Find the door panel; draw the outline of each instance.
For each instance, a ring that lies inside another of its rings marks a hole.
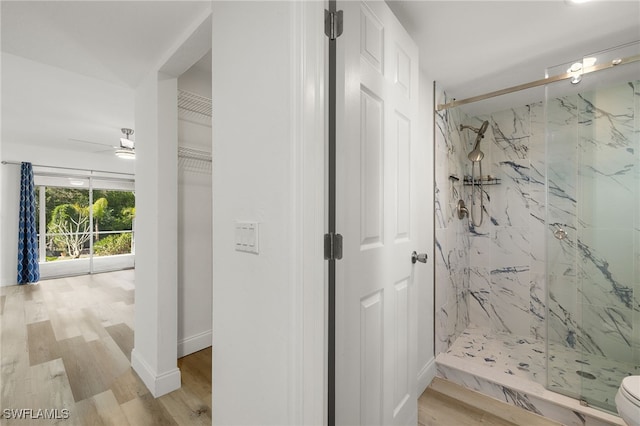
[[[361,24],[360,33],[360,51],[362,58],[366,59],[380,74],[383,74],[384,42],[384,36],[383,25],[368,7],[360,7],[360,20]]]
[[[416,290],[413,279],[415,266],[410,261],[412,250],[426,249],[426,242],[416,242],[416,169],[411,158],[416,142],[418,59],[417,48],[384,2],[345,2],[337,4],[344,12],[344,32],[338,40],[338,79],[337,116],[338,123],[337,212],[338,230],[344,236],[343,259],[336,264],[336,423],[340,425],[405,425],[417,423],[416,366],[417,349]]]
[[[383,101],[364,88],[361,92],[361,131],[360,150],[361,162],[360,166],[361,174],[361,185],[360,192],[361,206],[360,210],[361,222],[362,249],[378,247],[383,243],[384,196],[383,191],[383,129]]]
[[[403,408],[411,394],[411,382],[409,366],[410,364],[410,354],[411,346],[409,340],[410,307],[409,302],[409,285],[410,277],[407,277],[394,285],[395,306],[395,316],[394,320],[396,328],[395,333],[395,370],[394,374],[395,378],[394,389],[394,417]]]
[[[410,204],[411,200],[410,193],[411,164],[410,157],[410,127],[411,123],[409,119],[397,111],[395,117],[394,130],[395,128],[394,142],[397,162],[396,169],[395,204],[396,202],[396,224],[395,241],[405,240],[410,238]]]
[[[384,309],[382,292],[377,292],[361,300],[361,334],[360,338],[361,354],[360,388],[363,390],[360,403],[361,411],[361,417],[365,424],[380,424],[382,419],[383,395],[382,389],[383,383],[382,371],[383,367],[383,351],[384,345],[383,322],[383,315]]]

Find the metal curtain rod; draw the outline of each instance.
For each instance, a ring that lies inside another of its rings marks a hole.
[[[131,183],[136,181],[132,177],[134,176],[128,177],[105,176],[83,175],[77,175],[71,176],[67,173],[59,172],[46,172],[34,171],[34,176],[51,177],[55,177],[77,179],[92,179],[100,181],[101,180],[107,180],[111,182],[127,182]]]
[[[640,55],[636,55],[620,59],[616,59],[608,63],[588,67],[583,70],[576,72],[570,72],[526,83],[468,98],[460,100],[454,100],[448,103],[437,105],[436,110],[440,111],[454,107],[479,101],[519,91],[544,85],[555,82],[572,78],[576,76],[607,69],[621,65],[640,61]]]
[[[71,170],[77,171],[81,171],[93,173],[93,172],[104,173],[115,174],[129,176],[135,176],[134,174],[121,172],[116,172],[100,170],[83,169],[79,168],[73,168],[56,166],[52,166],[32,164],[33,167],[40,167],[56,169]],[[21,162],[7,161],[0,162],[4,165],[21,165]]]

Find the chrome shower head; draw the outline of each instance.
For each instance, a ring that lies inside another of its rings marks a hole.
[[[479,148],[480,143],[488,127],[489,123],[486,119],[479,129],[471,126],[464,125],[460,125],[460,130],[466,129],[470,129],[474,131],[477,135],[473,149],[468,155],[469,160],[473,162],[478,162],[482,160],[484,156],[484,154]]]
[[[468,154],[468,159],[473,162],[478,162],[482,160],[484,156],[484,154],[480,149],[476,148]]]

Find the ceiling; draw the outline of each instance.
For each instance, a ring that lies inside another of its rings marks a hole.
[[[109,84],[130,92],[129,108],[115,100],[109,105],[96,106],[95,100],[79,92],[70,97],[61,89],[53,102],[45,100],[47,86],[56,82],[43,81],[26,96],[18,90],[7,90],[13,84],[3,76],[3,140],[10,131],[13,139],[32,145],[66,146],[74,150],[107,152],[120,136],[120,128],[133,126],[132,105],[133,90],[147,73],[163,59],[162,55],[210,10],[210,1],[11,1],[1,0],[1,51],[62,71],[101,81],[101,93],[111,92],[104,84]],[[640,1],[595,1],[575,6],[564,1],[408,1],[386,0],[419,46],[423,72],[458,99],[542,78],[546,67],[570,61],[583,55],[640,39]],[[212,59],[208,54],[199,66],[210,71]],[[40,117],[51,116],[33,127],[33,116],[37,113]],[[87,115],[93,115],[92,123],[86,119]]]
[[[419,47],[421,69],[451,95],[460,99],[543,78],[545,68],[579,59],[586,55],[640,39],[640,1],[594,1],[578,4],[563,0],[531,1],[409,1],[387,0],[388,4],[412,36]]]
[[[1,3],[1,21],[2,51],[91,77],[135,88],[147,72],[161,60],[164,53],[169,50],[186,29],[198,21],[210,8],[210,3],[205,1],[3,1]]]
[[[422,69],[449,91],[464,94],[483,91],[508,81],[521,82],[544,77],[544,68],[629,41],[640,40],[640,1],[594,1],[575,5],[565,0],[535,1],[423,1],[387,0],[388,4],[413,36],[420,49]],[[185,30],[207,11],[210,6],[208,1],[3,1],[1,5],[2,51],[82,74],[133,88]]]
[[[27,147],[54,148],[57,152],[86,153],[88,159],[99,161],[112,160],[124,127],[135,128],[134,109],[134,91],[146,74],[161,64],[167,51],[173,50],[176,40],[183,39],[187,30],[200,22],[210,12],[210,3],[202,1],[11,1],[1,0],[0,5],[2,52],[13,56],[3,56],[2,73],[2,129],[3,155],[17,156]]]

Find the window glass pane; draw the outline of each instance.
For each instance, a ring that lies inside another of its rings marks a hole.
[[[133,267],[133,257],[120,255],[134,254],[134,235],[135,199],[132,182],[122,179],[113,181],[84,179],[81,188],[79,184],[81,178],[58,176],[38,176],[42,181],[36,190],[43,193],[43,199],[37,198],[39,212],[38,231],[44,234],[40,240],[43,244],[40,251],[41,277],[46,278],[85,273],[102,272]],[[92,184],[95,180],[101,185],[98,189],[94,187],[90,198]],[[52,185],[54,178],[59,179],[58,185],[46,186],[44,181]],[[93,224],[89,219],[93,214]],[[91,251],[93,244],[93,258]]]
[[[94,254],[97,256],[107,256],[112,255],[127,254],[132,252],[133,223],[135,214],[135,196],[133,192],[129,191],[107,190],[94,190],[93,195],[94,235],[95,233],[94,248]]]
[[[89,241],[91,237],[89,221],[89,191],[85,189],[64,188],[56,187],[46,187],[46,228],[47,232],[46,245],[46,261],[78,259],[89,255]]]

